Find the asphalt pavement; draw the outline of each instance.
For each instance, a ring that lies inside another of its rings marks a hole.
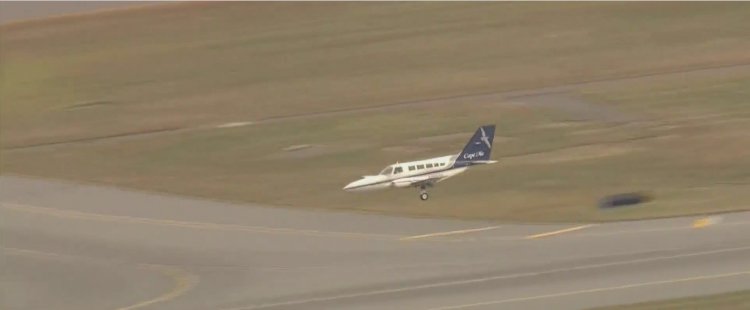
[[[230,203],[15,176],[0,176],[0,247],[3,267],[0,271],[0,308],[12,309],[576,309],[750,289],[750,213],[599,224],[519,224],[398,217],[341,212],[289,209]]]

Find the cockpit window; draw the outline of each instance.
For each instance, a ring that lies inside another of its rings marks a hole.
[[[386,168],[380,172],[380,175],[390,175],[393,169],[393,168],[389,166],[389,167]]]
[[[399,173],[403,172],[403,168],[401,167],[396,167],[394,170],[394,174],[399,174]]]

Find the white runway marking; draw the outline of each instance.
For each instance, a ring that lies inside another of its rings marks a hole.
[[[202,222],[183,221],[166,219],[158,219],[128,216],[102,214],[35,206],[10,203],[0,203],[0,207],[9,210],[28,213],[37,214],[61,218],[92,221],[126,223],[154,225],[208,230],[229,231],[269,234],[280,234],[315,237],[358,238],[366,238],[376,240],[391,240],[396,241],[399,236],[395,235],[362,233],[352,232],[328,231],[256,226]]]
[[[684,254],[638,259],[607,263],[577,266],[577,267],[554,269],[545,271],[493,276],[489,277],[442,282],[389,289],[376,290],[367,292],[356,293],[326,297],[322,297],[274,303],[263,304],[251,306],[226,309],[227,310],[250,310],[271,308],[306,304],[310,303],[332,301],[338,300],[406,292],[427,289],[456,286],[500,280],[513,279],[580,270],[626,265],[665,260],[717,254],[724,253],[750,250],[750,246],[745,247],[740,247]]]
[[[740,276],[750,276],[750,271],[743,271],[741,272],[737,272],[721,274],[692,277],[659,281],[648,282],[631,284],[611,287],[591,289],[559,293],[543,295],[507,299],[494,301],[490,301],[470,304],[433,308],[428,310],[445,310],[462,309],[483,306],[496,305],[515,302],[535,300],[584,294],[620,290],[641,287],[697,281]]]
[[[461,230],[433,233],[420,235],[404,237],[399,240],[412,240],[425,238],[436,237],[446,236],[476,232],[491,230],[498,228],[502,226],[491,226],[489,227],[480,228],[472,229]]]
[[[546,237],[575,231],[587,228],[592,226],[596,226],[593,224],[589,224],[587,225],[583,225],[564,229],[543,233],[527,236],[526,239],[534,239]]]
[[[252,123],[254,122],[247,121],[245,122],[234,122],[226,123],[219,125],[216,126],[216,128],[230,128],[246,126],[254,124]]]

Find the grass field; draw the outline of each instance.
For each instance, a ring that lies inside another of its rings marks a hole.
[[[2,83],[0,87],[0,169],[4,172],[70,179],[221,199],[295,207],[347,209],[413,215],[532,221],[600,221],[746,209],[750,196],[750,68],[748,17],[750,6],[742,3],[703,4],[699,3],[488,3],[243,3],[169,5],[158,8],[1,26]],[[493,157],[501,164],[478,168],[435,187],[430,203],[420,203],[414,190],[397,190],[361,195],[340,191],[345,183],[391,163],[458,152],[477,125],[494,122],[498,127]],[[473,94],[543,87],[718,66],[729,67],[695,74],[575,85],[560,93],[507,97],[464,97]],[[649,191],[655,200],[638,208],[602,213],[594,207],[601,196],[625,191]],[[172,128],[185,128],[178,132],[22,149],[18,147]],[[275,117],[379,106],[410,101],[427,103],[262,122]],[[256,121],[255,125],[233,128],[214,128],[218,123]],[[294,145],[311,145],[295,151],[284,150]]]
[[[680,299],[652,302],[612,307],[600,308],[598,310],[688,310],[708,309],[717,310],[733,310],[746,309],[750,308],[750,290],[730,293],[707,296],[693,297]]]

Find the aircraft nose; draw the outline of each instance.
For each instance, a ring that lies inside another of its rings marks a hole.
[[[362,179],[358,180],[356,180],[347,184],[347,185],[343,187],[343,190],[348,191],[355,191],[359,190],[364,180]]]

